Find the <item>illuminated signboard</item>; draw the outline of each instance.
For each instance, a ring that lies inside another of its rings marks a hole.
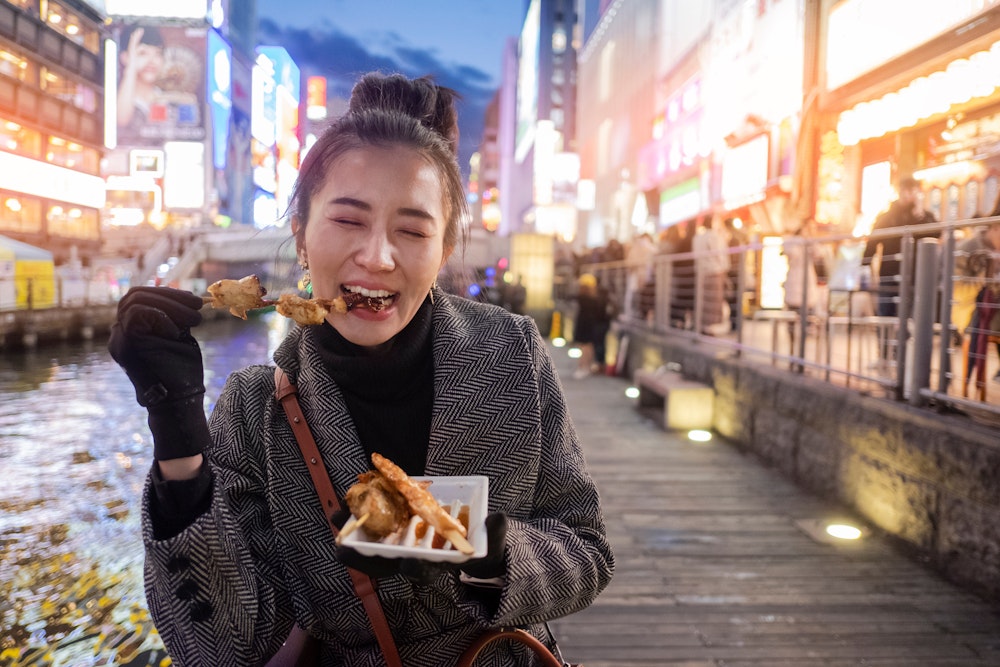
[[[520,37],[516,111],[515,158],[518,162],[523,161],[533,143],[538,107],[538,80],[540,25],[540,0],[533,0],[527,12]]]
[[[117,144],[125,146],[160,146],[165,141],[177,140],[192,141],[204,140],[206,134],[203,113],[206,84],[205,78],[206,29],[174,26],[158,26],[151,23],[118,24],[115,30],[118,60],[117,87],[114,104],[108,111],[116,117]]]
[[[232,52],[230,46],[215,30],[208,32],[208,86],[209,108],[212,123],[213,151],[213,165],[218,170],[225,169],[229,137],[230,116],[232,111]]]
[[[203,143],[195,142],[168,142],[164,145],[165,155],[165,167],[163,181],[163,203],[166,208],[201,208],[205,202],[205,147]]]
[[[252,72],[252,94],[251,135],[266,146],[271,146],[275,143],[276,92],[275,67],[274,62],[264,54],[259,54]]]
[[[279,210],[283,210],[287,207],[298,172],[300,148],[299,133],[299,108],[301,92],[301,70],[283,47],[263,46],[258,48],[258,53],[273,62],[275,87],[275,135],[274,144],[277,148],[275,198]]]
[[[825,60],[827,88],[833,90],[953,28],[1000,4],[1000,0],[893,0],[843,0],[830,11],[828,23],[826,56]]]
[[[723,159],[722,186],[722,195],[725,206],[731,210],[764,199],[768,177],[769,137],[764,133],[745,143],[727,150]]]
[[[105,203],[105,181],[99,177],[6,152],[0,151],[0,174],[3,174],[3,185],[4,189],[91,208],[102,208]]]
[[[327,81],[326,77],[320,76],[310,76],[307,81],[307,118],[310,120],[321,120],[327,118]]]

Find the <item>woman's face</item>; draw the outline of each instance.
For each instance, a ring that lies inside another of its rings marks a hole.
[[[350,292],[359,292],[370,297],[381,297],[382,308],[377,311],[358,305],[345,315],[332,312],[327,319],[344,338],[357,345],[374,347],[386,342],[406,327],[422,304],[452,249],[444,247],[445,218],[443,190],[438,173],[431,163],[414,150],[402,147],[370,148],[349,150],[331,166],[324,184],[310,202],[310,213],[303,237],[299,236],[299,254],[307,261],[315,297],[334,298]],[[295,220],[292,231],[299,230]]]

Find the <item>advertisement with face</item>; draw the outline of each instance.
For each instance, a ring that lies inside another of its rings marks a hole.
[[[117,120],[118,144],[129,146],[144,146],[161,145],[166,141],[199,141],[206,137],[204,112],[206,29],[136,23],[124,23],[116,28],[119,57],[116,112]]]

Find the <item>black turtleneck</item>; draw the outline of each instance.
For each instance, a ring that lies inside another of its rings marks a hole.
[[[431,327],[432,306],[427,299],[409,324],[377,353],[346,341],[328,322],[320,326],[317,339],[325,368],[341,389],[368,459],[374,451],[393,461],[411,475],[423,475],[428,447],[433,395],[433,361]]]

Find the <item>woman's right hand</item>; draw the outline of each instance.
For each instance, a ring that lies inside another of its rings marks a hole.
[[[135,389],[137,402],[148,410],[150,428],[154,438],[154,459],[165,460],[194,456],[201,453],[209,441],[203,403],[205,391],[202,358],[199,346],[190,329],[201,322],[202,298],[186,291],[164,287],[137,287],[131,289],[119,302],[116,321],[112,328],[108,346],[111,356],[125,371]]]

